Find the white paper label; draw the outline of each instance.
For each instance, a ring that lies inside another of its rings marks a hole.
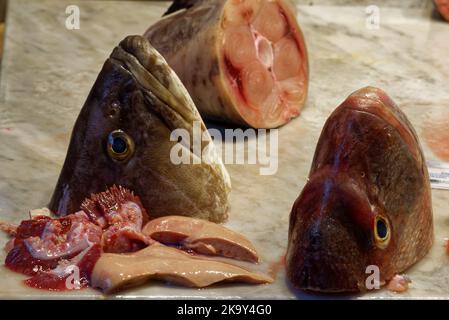
[[[442,162],[431,160],[432,161],[427,161],[428,170],[430,178],[431,186],[432,188],[437,189],[444,189],[449,190],[449,163]]]

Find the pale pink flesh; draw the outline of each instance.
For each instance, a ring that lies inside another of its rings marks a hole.
[[[278,41],[287,34],[288,30],[288,26],[287,22],[282,14],[278,5],[276,2],[266,2],[260,9],[257,15],[253,21],[253,25],[254,29],[255,29],[269,40],[274,43]]]
[[[93,243],[99,242],[101,237],[101,228],[90,221],[86,214],[81,211],[67,216],[71,221],[71,226],[69,231],[65,234],[61,234],[62,225],[60,221],[56,219],[48,221],[41,236],[37,237],[30,237],[24,240],[24,243],[33,258],[43,260],[49,260],[56,259],[74,254],[82,251]]]
[[[157,279],[169,281],[181,285],[191,287],[205,287],[216,283],[225,281],[255,283],[253,284],[270,283],[274,280],[268,276],[242,268],[232,264],[210,258],[202,258],[197,256],[193,256],[177,249],[158,244],[154,244],[137,252],[129,254],[118,254],[104,253],[97,262],[94,268],[91,278],[92,286],[100,289],[107,293],[113,292],[123,288],[139,285],[144,283],[151,279]]]
[[[249,240],[245,237],[220,225],[204,220],[180,216],[168,216],[152,220],[145,225],[142,231],[143,234],[150,237],[154,240],[167,244],[175,244],[202,254],[213,255],[217,255],[240,260],[254,262],[258,262],[258,256],[256,250]]]
[[[296,58],[300,55],[296,44],[294,40],[290,38],[284,38],[275,44],[274,49],[274,72],[276,80],[283,80],[296,77],[300,75],[301,67],[301,61]]]
[[[252,34],[250,30],[244,26],[240,26],[236,27],[232,27],[227,30],[228,34],[225,49],[225,55],[229,57],[230,61],[234,66],[239,67],[243,67],[246,63],[251,62],[256,54],[256,49],[253,44],[254,42]]]
[[[388,282],[387,287],[388,290],[393,292],[400,293],[407,291],[409,286],[410,280],[407,276],[403,275],[396,275]]]
[[[244,1],[230,1],[226,6],[223,20],[224,36],[224,58],[230,85],[238,103],[237,107],[244,118],[258,118],[261,124],[270,122],[278,117],[282,117],[287,121],[291,118],[297,116],[304,100],[307,87],[305,53],[300,52],[300,47],[296,34],[285,15],[284,9],[275,1],[242,0]]]
[[[11,236],[15,236],[18,226],[18,225],[6,222],[4,222],[0,221],[0,231],[6,233]]]
[[[243,85],[243,93],[248,100],[254,105],[261,105],[272,91],[273,90],[274,82],[272,75],[264,66],[259,60],[254,60],[253,62],[244,67],[241,76],[242,81]]]

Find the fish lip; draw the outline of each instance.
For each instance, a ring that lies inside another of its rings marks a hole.
[[[291,224],[289,232],[289,245],[287,251],[287,274],[292,284],[301,290],[328,293],[340,293],[365,291],[365,271],[371,246],[363,231],[368,225],[357,221],[357,216],[352,215],[353,208],[342,203],[355,202],[352,198],[344,194],[353,195],[350,180],[346,175],[339,178],[346,182],[347,186],[343,187],[333,182],[334,188],[328,189],[326,182],[336,178],[329,179],[326,168],[320,170],[323,175],[313,175],[300,196],[293,206],[291,215],[296,218],[291,220]],[[323,200],[306,196],[312,194],[322,194]],[[361,233],[355,232],[351,227],[355,224],[360,227]],[[355,201],[358,209],[364,201]],[[369,205],[365,209],[370,210]]]
[[[361,277],[360,273],[350,269],[337,267],[333,262],[336,258],[331,255],[327,255],[324,251],[310,253],[310,248],[305,248],[302,250],[298,250],[298,254],[304,257],[300,263],[287,264],[287,274],[294,286],[301,290],[319,293],[353,293],[367,290],[363,286],[365,279]]]

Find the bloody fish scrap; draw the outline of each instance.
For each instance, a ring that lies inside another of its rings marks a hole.
[[[331,115],[326,122],[317,145],[308,181],[291,210],[287,256],[287,275],[292,284],[299,289],[326,292],[350,292],[365,291],[366,266],[374,265],[379,267],[381,283],[386,283],[424,257],[433,243],[433,224],[430,185],[426,164],[416,133],[405,115],[382,89],[367,87],[352,93]]]
[[[83,287],[88,285],[88,277],[101,252],[112,252],[119,253],[136,251],[150,244],[152,240],[141,233],[142,223],[148,220],[147,214],[141,205],[140,199],[127,189],[115,185],[106,191],[99,194],[95,194],[83,202],[83,211],[79,211],[61,218],[53,218],[46,216],[35,216],[29,220],[25,220],[17,227],[14,238],[13,246],[8,252],[5,262],[7,268],[33,277],[25,282],[30,286],[55,290],[64,290],[66,278],[72,273],[67,271],[67,267],[76,265],[79,269]]]
[[[259,128],[273,128],[283,125],[299,114],[305,103],[308,89],[308,57],[303,35],[296,19],[296,7],[288,0],[244,0],[240,1],[228,0],[176,0],[170,8],[167,15],[150,27],[144,35],[164,57],[183,82],[203,117],[210,119]]]

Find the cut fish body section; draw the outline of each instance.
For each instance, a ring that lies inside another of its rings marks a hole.
[[[124,288],[139,285],[144,283],[151,279],[167,280],[173,283],[189,287],[206,287],[219,282],[243,282],[256,284],[269,283],[273,281],[270,277],[259,273],[250,271],[238,266],[219,261],[215,261],[210,258],[206,259],[194,256],[177,249],[158,244],[155,244],[132,254],[113,254],[107,253],[102,255],[96,264],[92,274],[91,282],[93,287],[99,288],[106,293],[110,293]]]
[[[253,262],[258,262],[258,256],[256,250],[250,241],[245,237],[220,225],[199,219],[180,216],[168,216],[152,220],[146,224],[142,231],[142,233],[161,243],[167,244],[178,245],[202,254],[211,255],[218,255],[230,258]]]
[[[191,95],[201,114],[207,118],[262,128],[278,127],[299,114],[304,105],[308,89],[308,58],[303,36],[296,20],[296,8],[287,0],[257,0],[227,1],[221,0],[203,1],[199,0],[187,10],[181,11],[163,19],[151,27],[145,35],[162,54],[178,74]],[[302,78],[302,86],[289,87],[280,89],[281,81]],[[182,39],[175,38],[178,33],[173,32],[174,28],[182,32]],[[291,98],[286,100],[281,97],[286,94]]]

